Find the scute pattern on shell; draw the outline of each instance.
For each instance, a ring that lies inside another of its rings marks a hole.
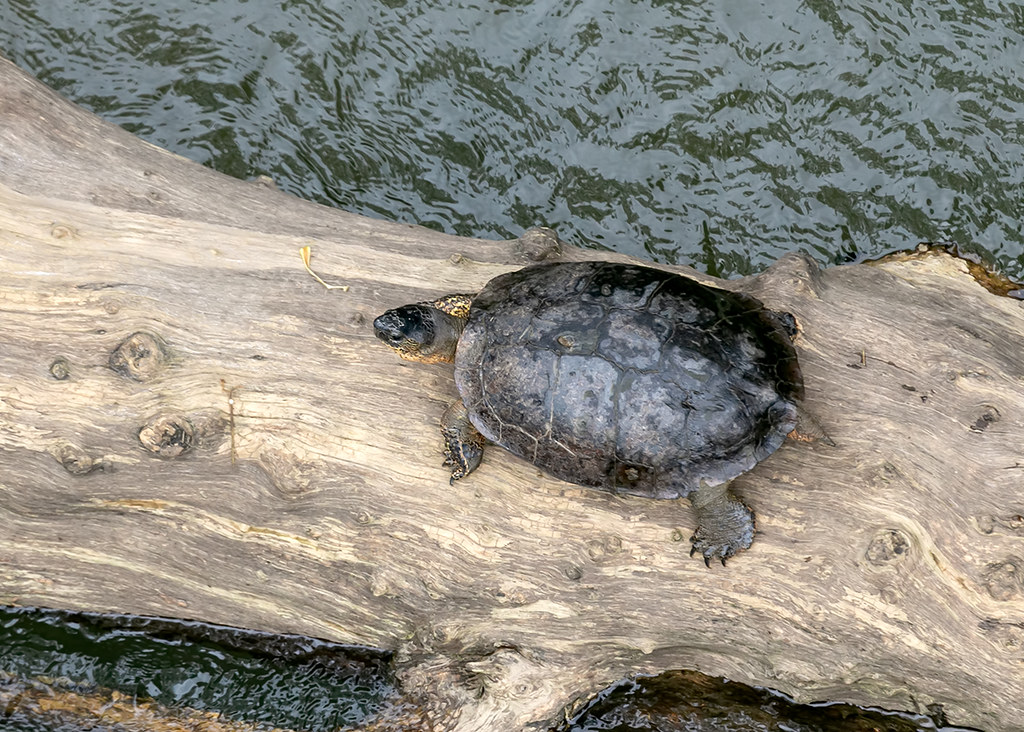
[[[713,486],[731,480],[776,450],[796,424],[796,402],[802,395],[802,382],[793,346],[783,329],[759,301],[654,268],[603,262],[539,264],[492,279],[474,300],[456,355],[456,383],[474,425],[485,437],[564,480],[609,490],[659,498],[686,496],[704,481]]]

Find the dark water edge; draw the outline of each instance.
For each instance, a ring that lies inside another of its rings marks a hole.
[[[373,649],[338,644],[301,636],[279,635],[179,620],[26,608],[0,608],[0,671],[10,675],[0,686],[14,689],[13,701],[0,710],[0,730],[18,723],[45,732],[54,726],[44,720],[23,719],[25,710],[19,710],[17,693],[28,696],[28,690],[17,685],[42,684],[59,693],[68,692],[86,698],[99,698],[113,690],[132,699],[165,707],[214,712],[227,718],[311,732],[324,732],[361,724],[381,711],[396,690],[389,671],[390,654]]]
[[[733,276],[757,272],[787,250],[804,250],[825,263],[873,256],[926,241],[954,241],[1018,280],[1024,275],[1024,85],[1020,61],[1024,40],[1024,6],[1012,1],[876,0],[847,4],[818,0],[742,4],[693,2],[450,0],[435,2],[332,0],[261,4],[238,0],[196,3],[167,0],[80,1],[0,0],[0,51],[59,92],[146,139],[239,178],[265,174],[299,196],[367,215],[408,222],[469,236],[507,239],[534,225],[552,225],[569,242],[695,266],[714,275]]]
[[[387,719],[387,729],[419,730],[419,710],[402,697],[392,675],[390,654],[379,650],[338,644],[301,636],[271,634],[181,620],[0,606],[0,729],[10,732],[73,732],[80,729],[111,730],[198,728],[223,732],[266,730],[324,732],[370,728]],[[939,707],[924,715],[865,709],[838,703],[802,705],[779,693],[687,671],[669,671],[662,674],[626,679],[599,693],[554,732],[673,732],[677,730],[705,732],[872,732],[967,732],[966,728],[950,727]]]
[[[596,695],[575,718],[557,732],[727,732],[981,732],[962,727],[951,727],[940,707],[931,708],[927,715],[877,709],[865,709],[842,703],[798,704],[789,697],[776,691],[744,685],[690,671],[669,671],[659,675],[625,680]]]

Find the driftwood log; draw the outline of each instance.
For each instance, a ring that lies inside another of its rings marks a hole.
[[[553,248],[542,233],[512,242],[471,241],[412,226],[363,218],[301,201],[262,185],[232,180],[141,141],[63,100],[6,62],[0,61],[0,602],[198,619],[392,649],[405,690],[427,701],[431,728],[458,731],[543,729],[603,685],[632,673],[687,668],[780,689],[802,700],[842,700],[914,711],[939,703],[954,723],[994,730],[1024,730],[1024,358],[1024,311],[1020,302],[988,292],[957,257],[934,252],[821,270],[806,257],[791,254],[757,277],[728,283],[796,316],[809,407],[837,444],[789,443],[735,484],[759,518],[754,546],[722,568],[688,556],[692,520],[687,503],[618,497],[558,482],[497,448],[489,450],[480,471],[451,487],[442,466],[437,418],[455,393],[449,367],[404,363],[374,339],[369,323],[387,307],[450,292],[473,291],[491,277],[539,257],[598,258],[600,253]],[[304,271],[298,250],[307,244],[319,274],[350,289],[327,291]]]

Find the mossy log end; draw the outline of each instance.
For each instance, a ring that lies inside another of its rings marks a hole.
[[[259,185],[232,180],[143,142],[63,100],[6,62],[0,65],[0,603],[183,617],[394,649],[406,691],[427,699],[434,728],[459,731],[544,729],[568,707],[627,673],[689,668],[783,690],[802,700],[832,699],[910,710],[941,703],[952,722],[994,730],[1024,730],[1024,379],[1022,303],[989,293],[956,257],[935,252],[821,270],[804,256],[790,254],[760,276],[728,283],[796,316],[808,406],[837,444],[791,442],[735,484],[759,518],[754,546],[722,568],[688,556],[691,515],[686,503],[619,497],[558,482],[497,448],[489,450],[480,471],[449,487],[436,420],[455,393],[449,368],[405,363],[376,342],[369,323],[388,306],[468,290],[535,257],[599,258],[598,252],[532,249],[531,243],[470,240],[322,208]],[[298,250],[311,244],[317,271],[350,289],[327,291],[303,270]]]

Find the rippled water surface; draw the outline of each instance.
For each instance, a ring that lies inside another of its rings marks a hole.
[[[1024,276],[1024,80],[1024,4],[1011,2],[922,0],[717,2],[598,0],[572,2],[348,0],[270,3],[212,0],[203,3],[144,0],[0,0],[0,51],[62,93],[155,143],[242,178],[265,172],[292,193],[360,213],[481,237],[510,237],[535,224],[553,225],[570,242],[685,263],[725,276],[757,271],[789,249],[802,249],[827,262],[911,246],[922,240],[952,240],[990,257],[1012,276]]]
[[[128,699],[196,710],[210,710],[229,719],[315,732],[335,731],[346,725],[358,725],[378,711],[393,688],[386,672],[387,654],[296,636],[279,636],[190,622],[0,607],[0,701],[0,729],[38,732],[68,729],[118,729],[113,713],[105,717],[102,704],[82,704],[67,725],[32,714],[26,717],[26,709],[60,711],[77,709],[60,698],[67,685],[83,700],[97,699],[103,690],[117,690]],[[10,673],[17,679],[64,680],[59,688],[46,688],[41,696],[50,703],[32,705],[32,682],[11,681]],[[159,729],[185,729],[168,723]]]

